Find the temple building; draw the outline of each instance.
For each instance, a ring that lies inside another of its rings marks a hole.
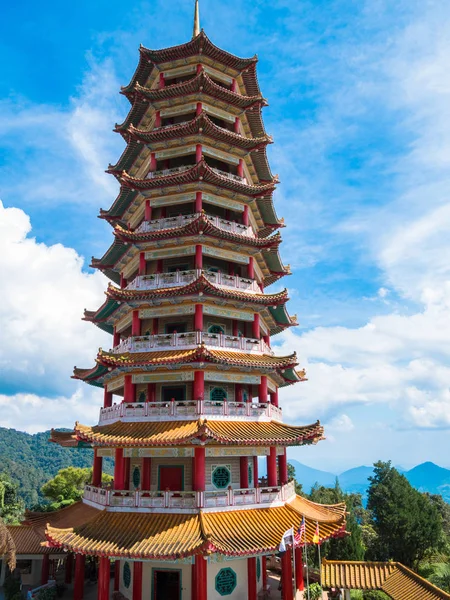
[[[270,169],[265,148],[273,141],[264,128],[261,111],[267,103],[261,93],[256,74],[257,57],[241,59],[217,48],[200,28],[197,2],[193,36],[188,43],[161,50],[139,49],[139,63],[130,83],[121,90],[131,104],[127,118],[115,129],[127,143],[121,158],[107,169],[121,186],[112,207],[99,213],[113,228],[113,242],[102,257],[91,262],[110,279],[103,305],[83,317],[111,335],[111,350],[99,349],[93,368],[75,368],[73,377],[104,390],[104,403],[96,426],[76,423],[72,433],[52,432],[52,441],[68,447],[93,447],[94,456],[92,484],[86,487],[83,501],[52,515],[28,515],[28,527],[42,526],[44,518],[47,548],[66,555],[75,572],[74,600],[82,600],[86,557],[93,557],[98,565],[98,600],[110,597],[110,568],[114,569],[113,592],[129,600],[211,600],[222,598],[255,600],[263,596],[267,584],[266,558],[277,552],[283,533],[306,519],[307,540],[311,543],[318,521],[321,541],[345,534],[346,505],[320,506],[296,495],[294,482],[288,480],[287,447],[315,444],[324,436],[320,422],[299,426],[285,424],[279,402],[279,389],[306,380],[296,355],[278,356],[271,347],[271,337],[297,324],[287,310],[288,290],[272,292],[269,287],[291,273],[279,255],[283,220],[277,217],[272,199],[278,181]],[[303,587],[302,552],[297,548],[294,574],[290,549],[281,556],[284,599],[289,600]],[[105,457],[114,457],[114,483],[108,487],[102,486],[102,462]],[[267,461],[267,476],[262,483],[257,470],[260,459]],[[46,577],[51,555],[42,562]]]

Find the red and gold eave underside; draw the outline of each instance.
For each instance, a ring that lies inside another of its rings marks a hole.
[[[161,421],[129,422],[117,421],[108,425],[87,426],[76,423],[73,432],[57,432],[52,430],[50,440],[64,447],[72,447],[86,444],[97,447],[138,447],[189,446],[200,441],[209,445],[252,446],[266,447],[272,445],[285,447],[315,444],[323,438],[323,426],[318,422],[304,426],[292,426],[276,421],[265,422],[247,421],[227,421],[199,419],[191,421]]]
[[[220,512],[200,511],[194,514],[172,514],[98,511],[98,516],[77,527],[62,529],[49,525],[45,531],[49,546],[62,548],[66,551],[97,556],[120,557],[153,560],[173,560],[198,554],[219,554],[236,557],[277,552],[280,542],[285,531],[292,528],[297,529],[304,515],[306,524],[306,541],[311,545],[317,522],[321,541],[346,535],[346,504],[330,506],[318,505],[296,495],[293,500],[280,507],[235,510]]]

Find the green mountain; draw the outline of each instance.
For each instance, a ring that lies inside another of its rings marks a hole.
[[[43,484],[54,476],[60,469],[70,466],[85,468],[92,468],[93,451],[89,449],[73,449],[63,448],[53,443],[48,442],[50,431],[43,432],[32,435],[12,429],[0,428],[0,470],[9,474],[14,482],[18,483],[20,495],[23,499],[26,506],[30,507],[43,500],[40,490]],[[112,473],[112,460],[107,458],[104,462],[104,471]]]

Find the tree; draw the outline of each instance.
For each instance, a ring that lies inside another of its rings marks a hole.
[[[290,463],[289,462],[287,466],[288,470],[288,477],[289,481],[293,480],[295,483],[295,491],[297,495],[302,495],[303,491],[302,484],[299,483],[296,478],[296,474],[295,467]]]
[[[436,506],[427,496],[414,489],[405,477],[392,467],[390,462],[385,463],[380,461],[374,464],[374,475],[369,478],[370,484],[368,492],[368,509],[372,511],[373,525],[378,536],[374,545],[370,550],[368,558],[376,560],[394,560],[402,563],[408,567],[417,569],[419,563],[430,550],[438,548],[442,541],[442,519]]]
[[[3,555],[11,572],[15,569],[16,565],[16,548],[12,537],[3,521],[0,518],[0,556]]]
[[[78,501],[82,498],[84,487],[91,479],[92,475],[92,469],[85,468],[68,467],[60,470],[54,478],[49,480],[42,488],[42,493],[55,503],[61,503],[68,504]],[[102,478],[102,483],[108,483],[113,479],[110,475],[103,473]]]
[[[4,523],[18,523],[23,513],[24,507],[22,502],[18,496],[18,486],[14,483],[12,481],[9,475],[5,473],[0,473],[0,517]]]

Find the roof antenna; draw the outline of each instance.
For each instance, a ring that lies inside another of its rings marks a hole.
[[[199,0],[195,0],[194,22],[193,33],[193,39],[199,35],[200,33],[200,26],[199,5]]]

